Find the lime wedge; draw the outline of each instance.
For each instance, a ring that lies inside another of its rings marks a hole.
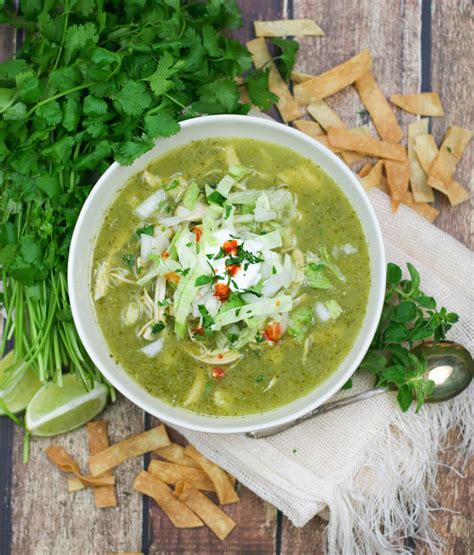
[[[25,421],[27,430],[33,435],[40,436],[52,436],[64,433],[81,426],[101,412],[107,403],[108,393],[106,386],[98,382],[94,382],[94,387],[90,392],[86,390],[81,380],[73,374],[68,374],[63,377],[63,388],[53,383],[46,384],[37,392],[26,409]]]
[[[14,356],[13,350],[0,361],[0,399],[12,413],[17,413],[23,411],[27,406],[35,394],[41,387],[41,383],[31,369],[26,367],[22,361],[17,362],[12,368]],[[0,405],[0,416],[5,414]]]

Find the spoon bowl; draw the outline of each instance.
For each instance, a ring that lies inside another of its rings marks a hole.
[[[422,344],[413,351],[417,357],[425,359],[427,363],[427,368],[424,375],[425,379],[432,380],[435,384],[433,391],[425,399],[426,402],[434,403],[448,400],[456,396],[469,386],[473,376],[474,368],[473,358],[467,349],[457,343],[449,341],[443,341],[436,344],[430,342]]]

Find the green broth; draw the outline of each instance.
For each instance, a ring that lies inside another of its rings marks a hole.
[[[287,335],[274,345],[247,346],[241,360],[227,368],[224,379],[212,378],[210,366],[193,360],[185,351],[190,339],[179,340],[171,333],[166,334],[165,347],[156,357],[150,358],[139,351],[147,342],[135,334],[135,328],[121,325],[122,309],[136,293],[136,285],[124,283],[110,289],[108,294],[95,302],[97,318],[113,358],[151,394],[172,405],[182,406],[198,372],[204,376],[206,383],[200,400],[185,408],[202,414],[234,416],[264,412],[286,404],[308,393],[330,376],[349,352],[358,334],[364,318],[370,285],[370,271],[367,245],[361,224],[349,202],[340,189],[323,170],[290,149],[250,139],[218,139],[197,141],[168,153],[154,161],[148,169],[165,181],[178,172],[201,183],[221,178],[228,166],[226,146],[234,147],[241,164],[257,169],[257,173],[248,179],[247,186],[257,190],[285,182],[298,199],[298,209],[302,217],[293,226],[299,249],[315,251],[324,246],[330,251],[349,243],[356,250],[357,254],[339,254],[337,264],[346,278],[345,283],[334,279],[332,288],[325,290],[305,288],[306,298],[303,304],[309,306],[335,298],[344,311],[337,320],[316,324],[306,361],[303,365],[303,345]],[[136,175],[122,189],[106,215],[95,246],[92,263],[94,268],[107,259],[110,267],[123,267],[123,257],[138,244],[133,232],[141,223],[132,210],[155,190]],[[209,173],[217,167],[222,172]]]

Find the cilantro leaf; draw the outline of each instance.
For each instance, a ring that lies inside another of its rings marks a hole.
[[[299,44],[297,41],[290,39],[286,39],[278,37],[272,37],[271,39],[274,45],[280,49],[280,53],[276,60],[277,65],[282,77],[286,80],[288,80],[295,63],[297,53],[299,48]]]
[[[115,102],[117,109],[126,114],[132,116],[140,116],[150,105],[152,101],[151,97],[144,83],[130,80],[127,80],[117,95]]]
[[[262,69],[249,73],[245,82],[249,96],[249,97],[253,104],[265,110],[269,109],[272,105],[278,101],[278,96],[271,92],[268,87],[269,76],[270,68]]]

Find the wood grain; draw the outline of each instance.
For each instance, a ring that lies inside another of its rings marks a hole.
[[[238,486],[241,500],[238,504],[226,505],[222,508],[238,525],[222,543],[207,527],[185,530],[175,528],[156,504],[152,502],[149,506],[149,529],[148,534],[150,539],[149,554],[163,554],[178,553],[184,555],[199,555],[219,553],[246,554],[252,553],[265,554],[272,554],[276,552],[276,509],[259,498],[245,487]],[[184,445],[186,441],[176,432],[168,427],[171,440]],[[157,425],[158,421],[152,418],[151,426]],[[217,498],[212,494],[210,498],[217,503]]]
[[[142,458],[137,458],[126,462],[116,469],[118,507],[113,509],[99,509],[95,507],[94,496],[90,489],[71,494],[67,492],[66,477],[47,460],[44,449],[50,445],[59,444],[77,459],[83,470],[87,469],[88,446],[86,427],[76,431],[56,438],[32,440],[30,462],[25,466],[21,461],[22,432],[17,430],[14,438],[13,475],[11,494],[12,504],[12,554],[33,555],[56,555],[129,551],[140,551],[142,547],[142,496],[132,490],[133,479],[143,467]],[[109,442],[114,443],[143,430],[143,412],[122,398],[100,416],[113,424],[109,426]]]
[[[433,118],[432,130],[436,140],[439,145],[449,124],[455,124],[474,130],[474,115],[471,87],[465,84],[472,82],[473,74],[472,47],[474,36],[474,9],[471,0],[439,0],[432,3],[432,40],[431,73],[432,89],[440,95],[445,111],[445,118]],[[474,187],[472,173],[474,143],[472,140],[457,167],[456,178],[467,189],[471,186],[471,200],[453,208],[444,197],[438,201],[441,213],[437,221],[437,225],[473,249],[474,245]]]

